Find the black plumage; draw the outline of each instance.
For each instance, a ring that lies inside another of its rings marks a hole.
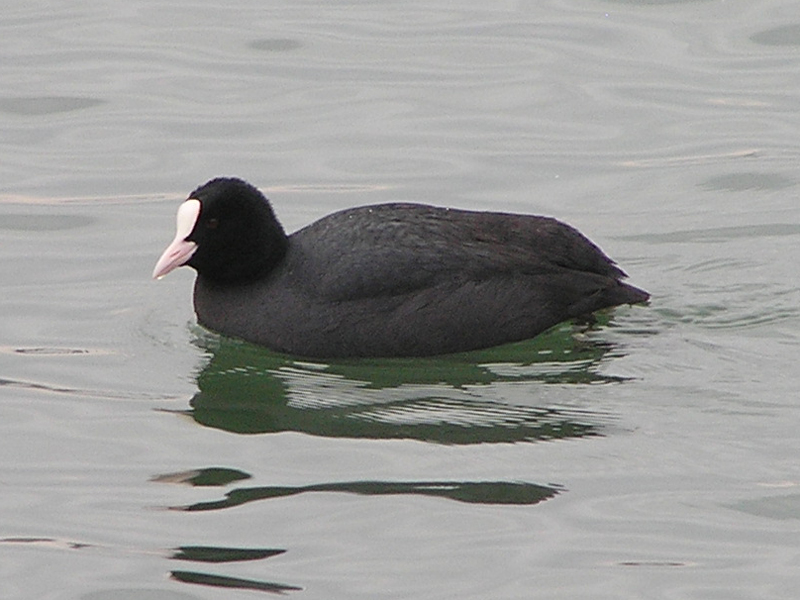
[[[199,322],[210,329],[291,354],[325,358],[359,356],[421,356],[466,351],[531,338],[562,321],[613,306],[647,301],[649,294],[622,281],[627,276],[599,248],[572,227],[549,217],[459,210],[415,204],[385,204],[348,209],[330,215],[286,237],[267,200],[256,188],[238,179],[219,178],[204,184],[188,197],[200,201],[199,216],[185,242],[197,244],[186,263],[197,270],[193,301]]]

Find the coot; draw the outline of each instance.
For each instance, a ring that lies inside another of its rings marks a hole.
[[[216,178],[197,188],[178,209],[176,237],[159,259],[152,275],[158,279],[183,264],[195,268],[194,306],[199,322],[209,329],[290,354],[317,358],[426,356],[479,349],[531,338],[560,322],[612,306],[645,302],[650,294],[621,281],[627,275],[593,243],[572,227],[549,217],[450,209],[410,203],[395,203],[358,207],[336,212],[287,236],[264,195],[248,182],[233,178]]]

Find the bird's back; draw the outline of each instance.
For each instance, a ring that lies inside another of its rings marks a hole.
[[[514,214],[473,212],[409,204],[385,204],[345,210],[319,220],[290,236],[286,260],[267,278],[235,292],[210,286],[199,276],[194,300],[200,321],[211,328],[293,354],[323,357],[350,356],[420,356],[465,351],[530,338],[562,321],[614,305],[646,301],[648,294],[620,280],[626,276],[600,249],[572,227],[551,218]]]

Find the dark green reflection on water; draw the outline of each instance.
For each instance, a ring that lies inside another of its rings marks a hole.
[[[303,361],[235,340],[209,335],[199,335],[197,342],[210,356],[197,378],[198,391],[191,401],[188,413],[200,424],[232,432],[249,434],[294,431],[318,436],[383,439],[412,439],[449,444],[466,444],[550,440],[598,435],[601,424],[609,418],[597,412],[562,406],[549,406],[538,397],[537,385],[553,384],[566,385],[608,383],[620,380],[598,373],[598,364],[614,349],[609,343],[575,338],[571,326],[563,326],[529,341],[471,353],[420,359],[341,360],[324,363]],[[518,385],[511,389],[508,384],[533,383],[529,397],[523,396]],[[505,401],[504,394],[511,391],[525,403]]]
[[[511,443],[598,436],[610,418],[598,411],[573,407],[574,391],[587,385],[616,383],[622,380],[600,374],[600,362],[618,353],[611,344],[575,334],[574,326],[565,324],[533,340],[472,353],[419,359],[365,359],[322,362],[301,360],[199,330],[197,343],[208,355],[196,378],[198,389],[186,413],[202,425],[237,433],[252,434],[293,431],[315,436],[376,439],[408,439],[447,444]],[[563,487],[519,481],[337,481],[295,486],[243,486],[252,476],[242,470],[217,466],[155,476],[153,480],[207,488],[231,486],[217,497],[171,509],[196,513],[229,509],[251,503],[308,494],[332,493],[379,497],[405,495],[489,506],[532,506],[564,492]],[[171,570],[173,580],[220,588],[255,590],[280,593],[301,588],[284,584],[208,573],[201,570]],[[185,545],[176,550],[172,558],[205,563],[258,560],[277,555],[282,549],[245,549]]]
[[[284,593],[288,591],[299,591],[303,588],[284,584],[254,580],[212,574],[189,571],[179,571],[177,570],[170,573],[171,578],[184,583],[190,583],[220,588],[249,590],[269,592],[274,593]]]
[[[198,487],[215,487],[224,486],[236,481],[251,478],[251,475],[240,470],[220,467],[209,467],[206,468],[159,475],[152,478],[151,481],[166,483],[178,483],[187,484]]]
[[[239,548],[204,546],[183,546],[174,550],[170,558],[177,560],[181,560],[198,562],[217,563],[237,562],[259,560],[279,555],[285,553],[286,549],[267,549]]]
[[[233,489],[221,500],[201,502],[173,509],[192,512],[224,509],[242,505],[250,502],[292,496],[305,493],[335,492],[371,496],[406,495],[418,495],[442,498],[468,503],[492,505],[532,505],[551,498],[560,492],[559,488],[522,482],[460,482],[454,481],[420,482],[356,481],[319,484],[303,486],[268,486]]]

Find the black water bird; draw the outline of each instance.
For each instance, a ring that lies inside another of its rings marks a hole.
[[[152,275],[159,279],[182,264],[195,268],[194,306],[199,322],[209,329],[290,354],[317,358],[426,356],[479,349],[531,338],[564,320],[586,316],[605,307],[646,302],[650,294],[622,281],[627,275],[594,244],[574,228],[555,219],[541,216],[459,210],[409,203],[392,203],[352,208],[329,215],[287,236],[262,192],[239,178],[216,178],[197,188],[178,209],[176,237],[159,259]]]

